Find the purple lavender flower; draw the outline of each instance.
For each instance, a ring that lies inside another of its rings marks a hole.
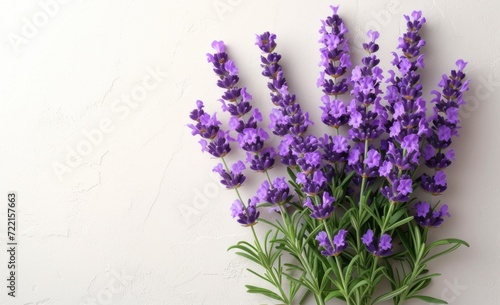
[[[346,162],[347,158],[349,154],[349,150],[350,146],[349,146],[346,138],[342,135],[338,135],[333,137],[326,134],[321,138],[319,138],[319,146],[323,152],[322,159],[327,162],[332,163]]]
[[[342,229],[333,237],[333,244],[325,231],[320,231],[316,237],[316,239],[319,243],[320,248],[321,247],[325,249],[320,252],[324,256],[337,256],[348,247],[348,243],[346,238],[349,231]]]
[[[272,168],[275,162],[274,158],[276,155],[275,148],[269,147],[263,149],[257,153],[251,153],[247,152],[247,157],[246,161],[250,164],[250,168],[255,171],[260,172],[264,172]]]
[[[446,177],[441,170],[450,166],[455,157],[454,150],[448,148],[452,142],[452,137],[457,136],[460,122],[458,117],[459,107],[465,103],[463,99],[463,93],[468,90],[468,86],[469,80],[465,80],[465,74],[462,70],[466,67],[467,63],[459,59],[456,63],[458,70],[452,70],[449,76],[444,75],[438,85],[442,90],[441,92],[433,91],[435,97],[431,102],[434,104],[433,109],[434,114],[429,120],[431,127],[427,135],[427,144],[424,150],[424,157],[426,166],[437,171],[435,177],[431,177],[424,173],[420,178],[423,189],[436,195],[446,190]]]
[[[312,152],[308,152],[304,153],[302,157],[297,158],[297,163],[303,172],[307,174],[311,172],[320,168],[322,161],[322,156],[320,152],[319,151],[316,151]]]
[[[343,125],[346,124],[349,118],[346,108],[345,104],[341,101],[337,99],[331,100],[330,96],[324,95],[322,99],[324,106],[319,108],[323,110],[321,118],[322,122],[328,126],[338,128]]]
[[[257,191],[257,195],[260,200],[264,202],[270,203],[274,205],[282,205],[286,204],[289,199],[289,195],[290,191],[289,187],[284,177],[282,178],[276,178],[273,182],[271,186],[268,181],[264,181],[261,186]]]
[[[435,175],[434,176],[430,176],[426,174],[423,174],[420,178],[420,185],[422,189],[434,195],[438,195],[445,191],[447,189],[446,174],[442,171],[437,171]]]
[[[272,103],[280,108],[275,111],[274,109],[270,116],[271,123],[270,128],[275,135],[282,136],[289,134],[299,137],[307,131],[308,126],[313,124],[309,119],[309,114],[302,111],[300,105],[295,102],[296,96],[289,91],[288,84],[284,76],[283,70],[279,62],[282,56],[274,52],[276,45],[276,35],[267,32],[261,35],[257,35],[257,44],[264,54],[261,57],[262,66],[263,70],[262,74],[269,79],[268,86],[271,92],[271,99]]]
[[[369,150],[367,155],[367,159],[363,160],[364,154],[364,145],[361,143],[357,143],[350,151],[347,161],[348,165],[347,170],[351,171],[355,171],[359,177],[372,178],[378,177],[378,167],[381,161],[381,156],[379,152],[373,148],[373,144],[369,146]]]
[[[246,178],[242,173],[245,168],[244,162],[239,161],[234,164],[229,172],[226,171],[221,163],[214,167],[213,172],[217,172],[222,178],[221,183],[228,189],[236,189],[242,185]]]
[[[353,97],[348,107],[348,111],[350,115],[348,123],[350,127],[349,134],[349,138],[357,142],[363,142],[366,140],[373,140],[379,137],[385,130],[388,117],[386,110],[380,104],[381,97],[378,96],[383,92],[379,89],[382,78],[382,70],[377,66],[380,61],[374,53],[379,49],[376,40],[379,36],[378,32],[369,31],[368,35],[370,42],[362,45],[369,54],[362,59],[362,66],[356,66],[353,71],[350,79],[353,86],[351,93]],[[369,109],[373,105],[373,109]]]
[[[323,88],[324,95],[322,99],[324,104],[323,111],[322,120],[326,125],[337,128],[347,123],[348,117],[346,112],[344,103],[336,98],[348,91],[348,82],[347,78],[343,77],[347,70],[351,65],[350,57],[349,53],[348,40],[345,35],[348,31],[343,21],[337,13],[339,8],[332,6],[333,14],[323,21],[320,31],[321,37],[319,41],[324,45],[320,48],[321,58],[320,65],[323,69],[318,80],[317,85]],[[335,96],[332,101],[329,96]]]
[[[282,139],[279,145],[278,146],[278,152],[281,158],[281,162],[287,166],[291,167],[295,167],[297,164],[297,155],[293,152],[292,148],[295,141],[294,137],[290,135],[285,135]]]
[[[371,169],[380,165],[381,157],[380,153],[376,150],[374,149],[370,149],[367,153],[367,157],[364,161],[365,164]]]
[[[190,117],[195,117],[196,124],[190,124],[186,125],[192,130],[192,135],[199,135],[205,139],[214,139],[219,131],[220,129],[221,122],[217,120],[215,113],[211,115],[203,112],[203,104],[198,100],[198,108],[192,111]],[[201,103],[201,107],[199,106]]]
[[[316,171],[311,175],[307,175],[303,173],[299,173],[297,176],[296,182],[302,185],[302,190],[310,196],[314,196],[324,190],[327,181],[322,171]]]
[[[230,142],[235,140],[229,136],[229,132],[225,132],[221,130],[219,130],[215,137],[209,142],[204,139],[200,139],[199,143],[201,144],[202,148],[202,152],[207,152],[216,158],[220,158],[224,157],[231,151]]]
[[[238,136],[237,140],[240,148],[246,151],[253,152],[257,152],[261,151],[264,147],[264,143],[269,137],[267,133],[261,128],[254,129],[252,128],[245,128]]]
[[[256,45],[265,53],[272,53],[276,46],[276,41],[275,43],[276,35],[268,32],[266,32],[261,35],[256,35]]]
[[[452,162],[455,158],[454,150],[452,149],[448,149],[445,153],[439,152],[435,153],[433,148],[429,145],[432,149],[432,153],[428,152],[427,156],[424,156],[425,161],[425,165],[429,168],[437,170],[441,170],[450,166]]]
[[[199,122],[200,121],[200,117],[204,114],[205,114],[204,109],[203,111],[204,106],[203,102],[201,100],[197,100],[196,102],[197,108],[191,111],[190,116],[191,120]]]
[[[389,186],[386,186],[380,189],[381,194],[385,197],[392,203],[405,202],[409,200],[409,195],[413,192],[412,181],[411,177],[407,174],[403,174],[400,178],[397,174],[392,173],[387,178],[390,184]]]
[[[401,76],[396,76],[396,71],[389,70],[390,78],[387,79],[388,85],[385,98],[389,104],[386,108],[392,116],[392,120],[388,121],[386,125],[390,136],[390,144],[385,159],[397,167],[401,171],[414,170],[419,165],[420,145],[422,138],[428,131],[428,123],[426,119],[426,103],[422,96],[422,86],[419,82],[420,76],[417,72],[418,68],[424,67],[424,55],[420,53],[421,47],[425,46],[425,41],[420,37],[419,31],[425,22],[421,12],[415,11],[409,16],[405,16],[407,23],[407,32],[400,38],[398,48],[401,49],[402,55],[394,54],[393,66],[400,72]],[[404,186],[398,185],[397,187],[393,186],[384,188],[384,195],[391,200],[407,200],[405,195],[397,189]],[[401,179],[391,179],[401,184]],[[407,184],[404,189],[409,189]]]
[[[397,148],[392,142],[388,142],[387,147],[387,151],[385,156],[385,160],[390,162],[397,167],[400,171],[412,170],[416,168],[418,164],[419,160],[419,151],[408,152],[401,148]]]
[[[329,218],[334,210],[333,202],[335,201],[335,198],[331,196],[326,192],[324,192],[322,197],[322,201],[321,204],[315,205],[312,201],[310,197],[307,197],[306,201],[304,202],[304,206],[308,207],[311,211],[310,217],[317,219],[325,219]]]
[[[258,123],[263,121],[262,120],[262,115],[259,110],[258,108],[254,108],[254,112],[250,115],[246,121],[243,120],[237,116],[231,116],[230,120],[228,126],[229,124],[230,129],[235,131],[238,133],[242,133],[244,129],[257,129],[258,127]]]
[[[368,251],[376,256],[380,257],[384,257],[392,254],[392,242],[391,244],[392,239],[389,234],[383,234],[379,239],[374,236],[374,232],[369,228],[366,233],[360,238]]]
[[[208,60],[214,67],[214,71],[219,77],[217,85],[226,90],[222,96],[222,110],[230,113],[232,117],[229,122],[229,126],[238,133],[237,140],[240,148],[248,152],[246,161],[250,164],[250,169],[258,171],[265,171],[271,168],[274,164],[275,151],[271,148],[264,148],[265,142],[269,136],[262,128],[259,128],[257,123],[262,121],[262,115],[256,107],[252,114],[246,120],[242,118],[251,111],[252,107],[250,104],[252,97],[247,91],[246,87],[240,88],[237,85],[239,80],[238,75],[238,69],[233,61],[229,59],[222,41],[213,41],[212,46],[217,53],[211,54],[207,54]],[[190,114],[192,118],[199,121],[200,129],[196,126],[192,127],[199,133],[204,130],[203,119],[204,121],[203,104],[197,104],[198,108]],[[214,117],[213,125],[209,125],[213,130],[217,129],[220,124]],[[205,141],[201,144],[209,148],[211,144]]]
[[[445,203],[439,210],[432,210],[430,204],[426,202],[419,202],[415,204],[415,212],[414,219],[420,226],[425,227],[438,227],[444,220],[444,216],[451,217],[448,211],[448,207]]]
[[[237,221],[244,226],[252,226],[256,224],[259,217],[260,213],[257,209],[258,197],[253,197],[248,201],[248,205],[245,207],[239,199],[234,201],[231,207],[231,214],[233,218],[237,218]]]
[[[383,161],[382,165],[380,166],[379,171],[380,176],[388,178],[392,172],[394,167],[392,163],[389,161]]]

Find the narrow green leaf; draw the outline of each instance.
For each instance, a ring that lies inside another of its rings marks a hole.
[[[400,208],[399,210],[395,211],[389,220],[390,225],[391,224],[394,223],[399,220],[399,219],[406,211],[406,209],[404,208]]]
[[[377,223],[378,226],[381,227],[382,227],[382,221],[380,219],[375,213],[372,209],[371,207],[365,206],[364,211],[368,212]]]
[[[283,300],[279,295],[272,291],[267,289],[255,286],[249,285],[245,285],[246,288],[248,293],[252,293],[261,294],[273,299],[281,301],[283,301]]]
[[[333,291],[332,291],[326,296],[325,301],[326,302],[334,298],[344,297],[342,296],[344,296],[342,292],[339,290],[335,290]]]
[[[374,300],[371,304],[374,304],[392,299],[405,291],[408,287],[409,286],[405,285],[397,289],[381,295]]]
[[[346,280],[351,278],[354,266],[354,265],[358,260],[361,257],[358,255],[356,255],[350,262],[348,266],[347,267],[345,275]]]
[[[420,281],[415,282],[415,283],[411,288],[408,294],[408,297],[406,298],[410,298],[420,291],[424,289],[431,283],[432,279],[428,278],[429,279],[424,279]]]
[[[251,269],[247,268],[246,270],[260,278],[274,285],[274,283],[267,278],[256,272]]]
[[[292,181],[296,181],[296,176],[292,169],[289,167],[287,167],[287,171],[289,176]]]
[[[284,265],[289,268],[286,270],[298,270],[304,272],[305,272],[303,268],[300,266],[290,263],[285,263]]]
[[[228,248],[228,251],[233,249],[237,249],[245,252],[250,255],[251,255],[256,258],[259,258],[258,254],[247,247],[242,245],[235,245]]]
[[[415,218],[412,216],[410,216],[395,223],[391,225],[387,228],[387,231],[390,231],[407,223],[413,220]]]
[[[348,296],[349,296],[356,291],[359,287],[367,285],[371,285],[370,284],[367,280],[361,280],[357,281],[353,281],[349,287],[349,291]],[[352,285],[354,286],[351,286]]]
[[[244,257],[262,266],[262,265],[261,261],[254,257],[246,253],[242,252],[236,252],[237,255]]]
[[[415,282],[417,282],[431,279],[435,277],[441,276],[441,274],[437,273],[432,273],[434,274],[429,274],[421,277],[416,280]]]
[[[448,253],[452,252],[460,247],[463,244],[455,244],[455,245],[445,250],[433,255],[422,262],[424,263],[424,264],[432,260]]]
[[[460,244],[469,247],[471,246],[466,242],[460,239],[452,238],[445,238],[447,239],[442,239],[434,242],[428,246],[429,249],[434,248],[434,247],[449,244]]]

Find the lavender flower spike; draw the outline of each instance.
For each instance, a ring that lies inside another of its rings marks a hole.
[[[231,170],[228,172],[224,169],[221,163],[214,167],[213,172],[218,172],[222,179],[220,182],[228,189],[235,189],[241,186],[246,178],[242,173],[245,168],[243,161],[239,161],[233,165]]]
[[[281,205],[286,204],[289,199],[290,188],[287,183],[285,178],[277,178],[272,182],[271,186],[267,180],[262,183],[261,187],[257,190],[257,195],[261,202],[265,202],[270,203],[274,205]]]
[[[363,235],[361,239],[367,250],[376,256],[380,257],[384,257],[392,254],[392,240],[391,236],[387,234],[383,234],[379,239],[374,236],[374,232],[369,228],[366,233]]]
[[[317,205],[314,205],[310,197],[307,198],[304,204],[307,207],[312,211],[310,215],[312,218],[319,219],[328,219],[331,215],[334,210],[333,202],[335,201],[335,198],[331,196],[326,192],[323,193],[322,203]]]
[[[343,251],[347,248],[348,244],[346,238],[348,231],[343,229],[341,229],[333,238],[333,242],[329,239],[328,234],[324,231],[319,232],[316,239],[319,243],[320,248],[321,247],[325,249],[320,252],[324,256],[338,256]]]
[[[234,201],[231,207],[231,214],[233,218],[237,217],[237,221],[244,226],[252,226],[257,223],[257,219],[259,218],[260,212],[258,211],[256,206],[258,202],[258,197],[253,197],[249,201],[247,206],[245,207],[239,199]]]
[[[322,99],[324,106],[320,108],[323,109],[322,120],[326,125],[337,128],[347,123],[348,119],[348,115],[343,102],[337,99],[337,96],[348,92],[348,79],[343,77],[347,70],[351,66],[351,62],[349,53],[348,40],[345,35],[348,31],[342,19],[338,14],[338,7],[331,6],[334,14],[321,21],[322,25],[320,31],[321,37],[319,41],[324,45],[320,48],[321,60],[319,64],[323,69],[317,82],[318,87],[322,86],[324,95]]]
[[[430,204],[426,202],[419,202],[415,204],[415,212],[414,219],[420,226],[425,227],[437,227],[442,224],[445,216],[451,217],[448,211],[448,207],[445,203],[439,210],[432,210]]]

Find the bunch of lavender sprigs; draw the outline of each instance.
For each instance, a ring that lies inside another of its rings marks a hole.
[[[438,274],[426,269],[429,262],[468,243],[451,238],[428,242],[429,228],[438,227],[449,214],[447,205],[435,200],[447,188],[445,169],[454,161],[454,150],[449,148],[459,129],[459,107],[464,104],[463,93],[468,90],[468,82],[463,71],[467,63],[460,59],[456,63],[457,69],[442,77],[431,101],[432,109],[428,115],[418,69],[424,68],[424,56],[420,49],[426,44],[419,33],[426,20],[418,10],[405,17],[408,31],[401,37],[392,61],[393,70],[383,73],[377,57],[379,32],[368,31],[368,42],[361,44],[367,55],[352,69],[346,26],[338,14],[338,7],[332,7],[334,13],[324,20],[320,29],[321,72],[317,84],[323,91],[321,121],[331,128],[331,132],[319,137],[306,132],[313,123],[290,90],[280,62],[281,55],[275,52],[277,36],[268,32],[257,36],[256,44],[262,52],[261,60],[262,74],[269,79],[270,98],[275,107],[270,114],[268,131],[261,127],[262,117],[246,87],[240,87],[237,66],[229,57],[223,41],[213,41],[214,54],[206,54],[218,78],[217,85],[224,90],[221,101],[223,111],[230,113],[229,126],[223,126],[214,114],[205,113],[202,101],[190,114],[192,134],[201,136],[202,150],[222,161],[213,169],[221,176],[221,182],[226,188],[235,190],[237,197],[231,207],[232,217],[253,232],[254,242],[241,241],[229,249],[236,249],[238,254],[258,265],[261,269],[248,271],[265,282],[264,287],[247,285],[248,292],[261,294],[285,304],[302,304],[311,294],[318,305],[323,305],[334,298],[355,305],[374,304],[392,299],[396,305],[413,298],[433,303],[446,304],[444,300],[420,294]],[[246,180],[244,172],[247,166],[252,170],[264,174],[264,181],[253,197],[245,201],[238,190]],[[229,165],[226,156],[232,149],[233,141],[246,153],[246,160]],[[268,173],[277,160],[285,165],[289,176],[272,179]],[[259,218],[261,210],[266,207],[276,213],[274,219]],[[260,238],[253,227],[258,224],[268,226],[266,235]],[[281,139],[278,147],[269,146],[269,131]],[[417,195],[429,194],[426,201],[417,199]]]

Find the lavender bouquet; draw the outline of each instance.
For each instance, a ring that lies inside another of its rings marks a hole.
[[[302,304],[310,295],[318,305],[344,303],[351,305],[376,304],[390,299],[396,305],[411,299],[446,305],[444,300],[421,294],[438,274],[427,270],[429,262],[468,243],[458,239],[449,238],[428,242],[429,228],[438,227],[450,216],[447,205],[439,202],[436,197],[447,189],[445,170],[456,157],[450,146],[459,129],[459,107],[464,104],[463,93],[468,90],[468,82],[463,71],[467,63],[462,60],[456,62],[457,68],[442,76],[428,112],[418,71],[424,67],[424,55],[420,50],[426,43],[419,33],[426,20],[418,10],[406,17],[407,31],[400,39],[391,64],[394,69],[384,72],[379,66],[377,55],[379,32],[369,31],[367,40],[362,46],[367,55],[352,68],[347,29],[335,6],[332,15],[321,21],[320,35],[321,72],[317,84],[323,92],[321,121],[332,129],[329,133],[319,136],[308,134],[308,127],[313,123],[290,90],[280,62],[281,55],[276,52],[276,35],[268,32],[257,36],[256,44],[262,52],[261,59],[262,75],[269,79],[270,100],[275,106],[269,115],[270,123],[267,130],[261,126],[263,118],[246,87],[239,85],[238,68],[230,58],[222,41],[213,41],[214,53],[206,54],[218,78],[216,85],[224,90],[221,98],[222,110],[230,115],[227,126],[223,126],[215,114],[205,113],[203,102],[197,100],[197,107],[190,113],[192,134],[200,136],[201,150],[222,161],[214,167],[226,189],[234,189],[237,198],[230,207],[232,216],[252,233],[253,241],[242,241],[231,247],[239,255],[253,262],[259,269],[247,269],[264,282],[261,286],[247,285],[248,292],[261,294],[284,304]],[[261,185],[252,198],[244,201],[238,189],[245,183],[247,166],[254,172],[263,173]],[[236,146],[246,154],[246,160],[228,164],[227,156]],[[288,177],[270,178],[269,172],[273,167],[286,169]],[[269,146],[269,135],[280,138],[278,147]],[[265,236],[258,236],[255,225],[268,227]],[[262,208],[273,211],[272,217],[261,217]]]

